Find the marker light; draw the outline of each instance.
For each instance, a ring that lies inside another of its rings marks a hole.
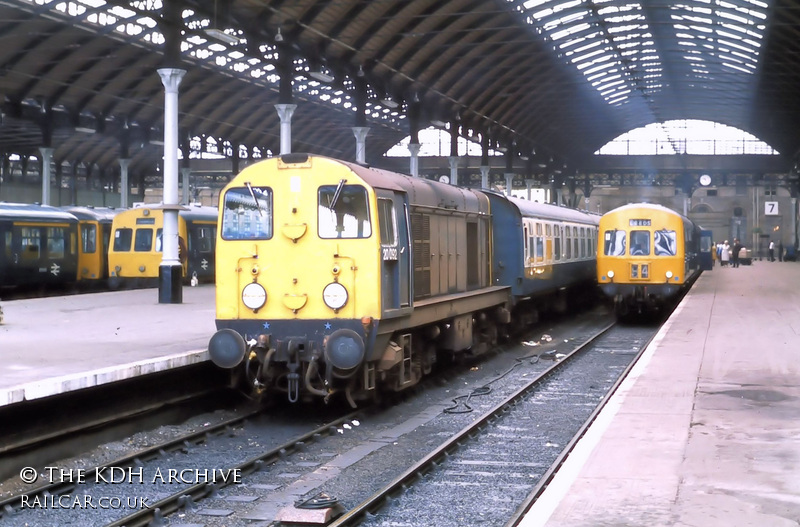
[[[614,271],[613,270],[609,270],[607,273],[607,274],[609,278],[613,278],[615,275]]]
[[[242,301],[247,308],[254,310],[259,309],[265,305],[267,298],[267,294],[263,286],[253,281],[245,286],[242,291]]]
[[[673,274],[672,271],[667,271],[666,274],[666,278],[668,279],[672,278]]]
[[[337,282],[332,282],[325,287],[323,291],[323,300],[328,307],[332,309],[340,309],[348,302],[348,293],[345,287],[341,284]]]

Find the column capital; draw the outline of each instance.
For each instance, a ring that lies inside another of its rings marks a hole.
[[[352,127],[352,130],[356,138],[356,139],[361,141],[365,140],[368,133],[370,129],[369,127]]]
[[[167,93],[172,93],[177,91],[182,79],[186,73],[186,70],[175,68],[162,68],[157,70]]]
[[[281,122],[290,121],[298,105],[296,104],[275,104],[274,106],[280,118]]]

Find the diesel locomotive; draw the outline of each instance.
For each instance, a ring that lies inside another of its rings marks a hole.
[[[699,227],[682,215],[661,205],[642,203],[623,205],[602,215],[599,227],[599,248],[597,258],[597,282],[604,293],[613,299],[617,316],[624,317],[648,313],[662,309],[686,290],[700,274],[701,231]]]
[[[216,259],[216,332],[209,341],[209,354],[215,365],[231,369],[234,379],[254,394],[281,393],[292,402],[341,394],[353,405],[383,390],[398,391],[415,385],[444,354],[480,353],[493,347],[524,310],[530,320],[542,309],[564,305],[571,288],[594,289],[596,227],[599,217],[568,209],[507,198],[497,193],[457,187],[315,155],[287,154],[253,164],[242,171],[221,191]]]

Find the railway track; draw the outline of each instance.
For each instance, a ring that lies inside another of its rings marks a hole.
[[[3,440],[0,444],[0,482],[18,473],[21,467],[63,459],[87,450],[88,445],[107,443],[115,439],[127,437],[139,430],[151,428],[157,425],[185,420],[192,415],[241,404],[241,395],[225,387],[226,377],[215,369],[202,364],[187,367],[178,371],[168,371],[142,377],[8,406],[0,408],[0,422],[14,423],[14,427],[3,434]]]
[[[408,525],[447,525],[421,519],[437,510],[457,510],[451,505],[439,507],[428,498],[435,494],[444,503],[443,489],[450,488],[456,501],[464,501],[484,478],[494,482],[493,489],[512,488],[503,498],[486,489],[476,495],[493,496],[491,524],[504,524],[540,481],[546,478],[550,467],[576,434],[634,357],[633,347],[643,347],[645,337],[631,337],[638,344],[610,345],[594,344],[595,353],[580,349],[608,324],[608,317],[590,316],[547,329],[516,347],[446,372],[447,378],[437,376],[394,406],[344,416],[312,427],[307,416],[270,417],[269,423],[256,423],[265,417],[223,427],[219,433],[208,432],[201,441],[181,441],[148,456],[144,454],[125,461],[132,472],[122,473],[129,481],[93,483],[97,472],[87,476],[93,490],[78,484],[48,491],[48,496],[93,497],[96,505],[103,496],[117,497],[119,508],[105,511],[51,507],[21,507],[21,496],[12,504],[6,503],[0,525],[18,525],[20,521],[32,527],[59,524],[59,513],[79,522],[83,513],[91,524],[121,526],[197,523],[212,527],[271,522],[283,515],[286,521],[301,515],[330,520],[343,510],[334,525],[373,524],[405,518]],[[509,462],[536,443],[539,459]],[[168,470],[189,475],[184,481],[163,482]],[[498,485],[498,474],[523,474],[520,480]],[[521,422],[507,421],[526,405],[532,407]],[[198,471],[216,476],[216,481],[197,481]],[[458,515],[479,518],[487,512],[473,509]],[[583,378],[589,386],[570,386],[570,377]],[[564,370],[586,360],[584,373]],[[127,505],[130,500],[139,505],[134,511]],[[613,366],[598,357],[612,357]],[[421,520],[408,522],[408,513]],[[159,470],[162,481],[152,481]],[[569,425],[555,419],[561,414]]]

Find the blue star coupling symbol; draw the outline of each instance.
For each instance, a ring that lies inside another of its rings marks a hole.
[[[263,328],[268,330],[269,328],[270,330],[270,326],[269,322],[264,322],[263,324]]]
[[[325,328],[326,330],[330,330],[332,326],[331,325],[330,323],[325,323]]]

